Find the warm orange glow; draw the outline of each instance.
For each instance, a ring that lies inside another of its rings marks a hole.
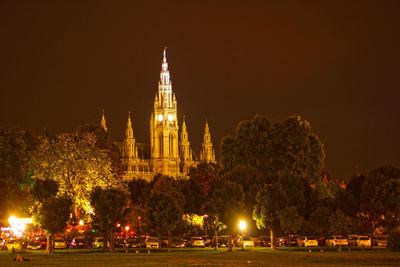
[[[242,221],[239,222],[239,227],[241,231],[244,231],[245,230],[247,225],[246,226],[246,222],[242,220]]]
[[[125,229],[127,231],[129,231],[130,227],[128,226],[126,226]]]

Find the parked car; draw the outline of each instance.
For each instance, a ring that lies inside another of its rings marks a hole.
[[[317,247],[318,245],[318,239],[315,237],[305,237],[304,243],[304,247],[313,247],[311,246]]]
[[[348,238],[348,245],[351,246],[357,246],[358,235],[349,235]]]
[[[218,236],[218,247],[228,247],[229,245],[229,236],[227,235],[221,235],[223,236]],[[214,247],[215,247],[215,236],[211,241],[211,246]]]
[[[348,245],[348,241],[345,237],[338,235],[333,235],[335,236],[331,236],[326,239],[325,244],[327,246],[340,246],[338,245],[346,246]]]
[[[261,236],[260,239],[260,246],[263,247],[270,247],[271,245],[271,237],[269,236]]]
[[[90,248],[91,246],[87,240],[83,237],[75,237],[70,244],[70,247],[73,248]]]
[[[66,242],[66,240],[62,238],[56,238],[54,241],[54,247],[57,248],[67,248],[68,246],[68,242]]]
[[[135,248],[139,248],[146,247],[146,242],[142,238],[136,237],[127,237],[124,242],[125,246],[126,247]]]
[[[14,249],[15,250],[20,250],[21,248],[21,243],[14,239],[9,239],[5,241],[5,244],[4,244],[7,249],[8,250],[10,251]]]
[[[189,243],[190,247],[205,247],[205,242],[203,238],[201,237],[192,237],[189,239]]]
[[[306,237],[304,236],[300,237],[297,239],[297,246],[302,247],[306,244],[305,243]]]
[[[32,239],[28,242],[27,247],[29,249],[34,249],[32,250],[40,249],[42,248],[40,240],[38,237]]]
[[[186,245],[185,241],[181,238],[174,237],[172,238],[171,239],[171,246],[174,248],[182,248],[186,247]]]
[[[249,237],[244,237],[243,240],[243,246],[246,247],[254,247],[254,243],[253,239],[252,239]]]
[[[103,237],[95,237],[92,247],[95,248],[102,248],[103,246]]]
[[[290,235],[290,237],[285,237],[284,245],[288,247],[290,246],[293,247],[298,245],[298,241],[297,240],[301,237],[297,235]]]
[[[376,236],[374,240],[374,242],[376,246],[386,248],[387,246],[387,236]]]
[[[145,242],[146,246],[146,248],[159,248],[159,239],[156,237],[147,237]]]
[[[357,242],[357,246],[360,247],[370,247],[371,245],[371,238],[367,236],[358,236]]]

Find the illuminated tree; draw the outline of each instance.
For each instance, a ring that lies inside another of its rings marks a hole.
[[[66,133],[50,138],[44,138],[38,148],[33,154],[31,162],[31,168],[33,172],[33,178],[43,180],[48,178],[56,181],[59,185],[59,190],[58,195],[67,197],[72,199],[72,204],[73,214],[76,218],[78,208],[88,213],[90,209],[89,199],[91,191],[96,187],[118,187],[122,185],[119,180],[115,179],[111,171],[111,163],[106,153],[102,152],[99,148],[95,146],[95,137],[93,134],[81,133]]]

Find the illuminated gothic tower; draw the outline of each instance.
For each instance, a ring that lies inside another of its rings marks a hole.
[[[128,173],[132,173],[135,169],[135,162],[138,158],[137,150],[135,144],[135,138],[133,137],[133,133],[132,124],[130,116],[130,112],[129,112],[126,130],[124,142],[124,147],[125,155],[124,160],[126,161],[125,164],[127,168]]]
[[[215,154],[213,148],[212,141],[211,143],[211,138],[209,130],[208,122],[206,120],[205,131],[203,137],[202,149],[201,150],[200,157],[200,161],[204,163],[215,163]]]
[[[177,177],[179,170],[179,155],[178,132],[179,127],[177,119],[177,103],[175,95],[172,91],[172,86],[166,58],[166,49],[164,49],[161,73],[158,88],[158,92],[155,97],[154,104],[154,111],[151,116],[150,125],[150,140],[151,158],[153,159],[154,171],[167,175]]]

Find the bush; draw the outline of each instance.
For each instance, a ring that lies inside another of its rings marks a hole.
[[[391,232],[388,238],[388,247],[393,251],[400,251],[400,232],[398,231],[394,231],[396,232]]]

